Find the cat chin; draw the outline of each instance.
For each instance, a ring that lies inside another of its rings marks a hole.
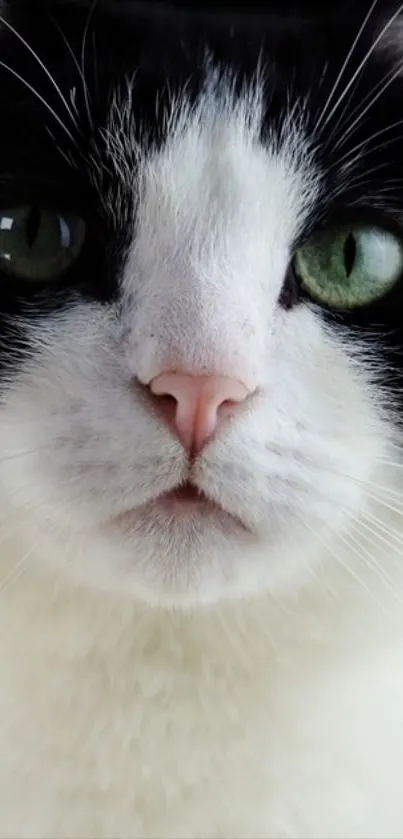
[[[184,609],[202,608],[228,601],[237,601],[269,595],[274,597],[291,593],[310,579],[312,570],[317,566],[321,543],[313,539],[310,531],[298,528],[298,523],[290,521],[285,531],[274,518],[264,533],[253,533],[228,514],[213,507],[201,514],[195,511],[173,516],[165,510],[152,510],[150,505],[147,511],[129,513],[125,522],[114,520],[106,525],[75,535],[61,527],[55,527],[48,531],[34,523],[28,526],[25,520],[17,537],[36,546],[29,559],[31,573],[47,574],[56,579],[58,587],[71,586],[93,597],[140,601],[153,607]],[[17,543],[12,550],[20,556],[22,548]]]

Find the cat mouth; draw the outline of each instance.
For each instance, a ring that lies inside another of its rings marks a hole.
[[[174,510],[180,511],[180,509],[192,511],[200,510],[200,512],[214,511],[223,513],[224,511],[219,504],[211,499],[198,487],[189,481],[168,492],[162,494],[156,498],[153,504]]]
[[[192,482],[188,481],[173,490],[162,494],[153,501],[150,506],[155,512],[167,515],[172,519],[184,521],[198,519],[219,523],[224,527],[227,532],[233,530],[250,532],[249,528],[239,517],[234,515],[217,501],[210,497],[201,489]]]
[[[162,493],[138,508],[124,512],[115,519],[115,524],[126,526],[139,520],[145,515],[148,519],[151,515],[159,519],[162,515],[166,520],[184,521],[201,518],[225,522],[238,529],[248,530],[245,525],[238,517],[233,515],[216,501],[208,496],[203,490],[188,480],[172,490]]]
[[[205,500],[208,500],[204,492],[201,490],[194,484],[189,481],[172,490],[159,496],[160,499],[172,500],[180,502],[197,502]]]

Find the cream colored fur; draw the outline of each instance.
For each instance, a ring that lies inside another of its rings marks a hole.
[[[138,204],[117,304],[77,303],[26,326],[33,356],[3,385],[0,424],[1,583],[0,588],[0,835],[17,839],[279,839],[283,837],[403,838],[403,688],[402,527],[398,507],[402,461],[393,405],[384,398],[381,382],[382,366],[347,332],[325,325],[316,306],[304,303],[287,312],[277,304],[296,238],[321,186],[301,124],[290,116],[282,140],[261,142],[259,88],[238,101],[211,86],[194,112],[174,103],[166,146],[140,159]],[[192,465],[140,385],[162,369],[185,366],[195,373],[211,370],[247,380],[257,392]],[[190,478],[228,513],[173,521],[149,502]],[[111,155],[121,187],[126,186],[125,145],[131,148],[130,119],[119,134],[116,111],[111,116]]]

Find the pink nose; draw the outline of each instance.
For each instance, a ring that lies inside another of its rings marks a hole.
[[[233,410],[235,403],[243,402],[250,393],[244,384],[236,379],[219,376],[198,376],[176,372],[162,373],[150,382],[149,387],[154,396],[161,397],[159,404],[165,419],[189,453],[196,454],[201,451],[220,425],[221,420]]]

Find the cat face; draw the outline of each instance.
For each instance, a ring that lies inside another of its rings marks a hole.
[[[115,588],[154,603],[189,604],[277,591],[304,582],[315,568],[332,564],[349,529],[370,501],[369,488],[398,435],[403,255],[401,90],[396,42],[397,6],[339,16],[337,5],[324,18],[308,11],[308,4],[272,3],[267,15],[217,14],[102,2],[94,9],[79,3],[17,4],[11,2],[2,9],[0,52],[2,128],[0,175],[0,304],[1,320],[0,495],[4,530],[32,553],[31,562],[49,560],[93,587]],[[215,432],[199,450],[189,452],[175,433],[173,400],[153,393],[149,383],[171,370],[192,375],[229,377],[247,387],[249,397],[221,412]],[[181,501],[169,494],[181,487],[198,489],[200,500]]]

